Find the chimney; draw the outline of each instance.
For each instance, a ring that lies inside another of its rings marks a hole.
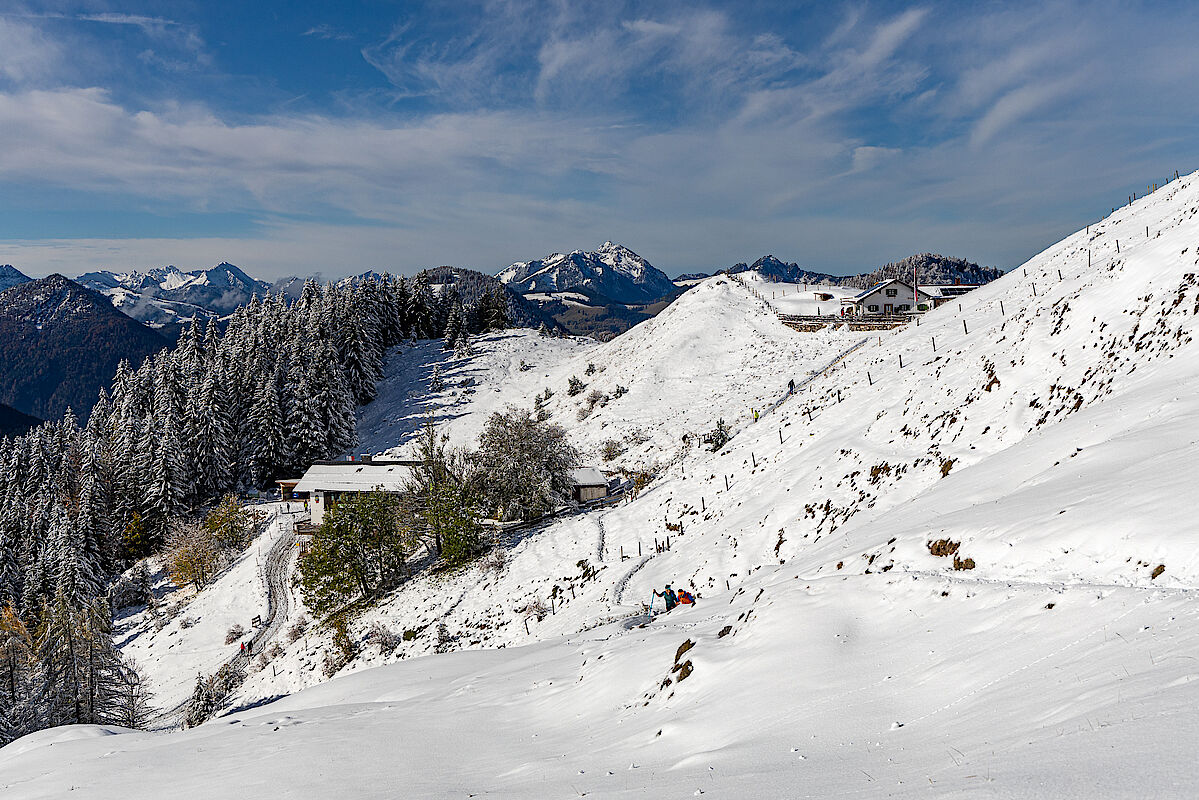
[[[372,463],[372,455],[369,453],[362,453],[359,457],[360,461],[367,464]]]

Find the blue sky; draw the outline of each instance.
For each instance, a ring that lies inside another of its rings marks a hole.
[[[443,263],[493,271],[513,262],[613,240],[626,244],[669,273],[717,268],[770,253],[815,269],[850,273],[927,250],[1010,268],[1170,173],[1199,169],[1199,14],[1191,3],[643,3],[469,2],[0,2],[0,259],[32,275],[236,263],[261,278],[319,272],[329,277],[375,268],[406,272]]]

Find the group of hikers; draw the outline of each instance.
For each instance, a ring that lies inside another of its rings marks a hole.
[[[654,597],[660,597],[664,599],[667,613],[672,610],[678,605],[695,605],[695,599],[693,595],[687,591],[681,589],[676,592],[672,589],[671,585],[667,584],[663,592],[653,591]]]

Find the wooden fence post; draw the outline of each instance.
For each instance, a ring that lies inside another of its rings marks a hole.
[[[899,366],[901,370],[903,368],[902,355],[903,354],[899,354]]]
[[[1005,316],[1005,312],[1003,303],[1004,302],[1000,301],[1001,312],[1001,316]]]
[[[868,385],[872,385],[872,380],[870,372],[868,370],[867,374],[868,380]]]
[[[968,330],[966,320],[963,319],[963,324],[964,334],[968,334]]]

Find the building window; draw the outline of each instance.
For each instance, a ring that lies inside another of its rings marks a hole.
[[[897,297],[897,289],[890,288],[886,290],[886,297]]]
[[[898,306],[899,311],[910,311],[910,307],[911,308],[909,304],[902,304]]]
[[[917,306],[917,310],[922,311],[927,311],[929,308],[927,304],[925,303],[921,303]]]
[[[868,311],[871,312],[878,312],[880,306],[876,305],[869,305],[868,307]]]

